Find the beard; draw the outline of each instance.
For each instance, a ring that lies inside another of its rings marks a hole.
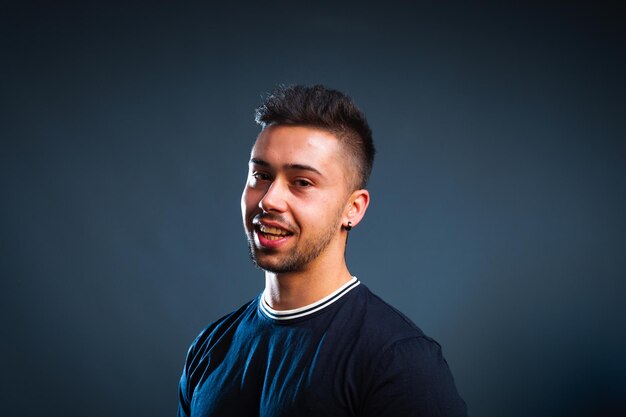
[[[276,273],[289,273],[303,270],[308,264],[314,260],[329,246],[336,234],[337,230],[340,226],[339,221],[341,216],[341,212],[339,212],[333,222],[329,223],[323,230],[319,230],[315,235],[298,241],[294,247],[287,252],[283,254],[277,259],[267,259],[263,254],[272,254],[277,252],[270,249],[260,249],[256,247],[252,236],[248,236],[248,246],[250,257],[256,267],[265,271]]]

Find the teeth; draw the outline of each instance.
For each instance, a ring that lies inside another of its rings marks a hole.
[[[275,227],[271,227],[263,225],[260,225],[260,231],[264,233],[264,234],[268,234],[277,236],[276,238],[284,236],[288,234],[289,233],[281,229]]]

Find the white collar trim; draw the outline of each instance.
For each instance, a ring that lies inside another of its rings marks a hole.
[[[272,319],[279,320],[288,320],[298,318],[312,314],[332,304],[338,300],[354,288],[358,286],[360,283],[356,277],[352,277],[352,279],[334,292],[323,298],[311,304],[299,308],[288,310],[275,310],[270,307],[266,300],[266,289],[262,294],[259,301],[260,310],[267,316]]]

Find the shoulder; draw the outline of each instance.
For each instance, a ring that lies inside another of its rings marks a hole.
[[[179,384],[179,415],[184,416],[190,415],[190,407],[192,395],[194,390],[211,361],[208,357],[223,356],[227,349],[225,346],[232,337],[240,323],[252,314],[256,313],[256,306],[258,302],[258,297],[245,304],[238,309],[218,319],[202,330],[192,343],[188,350],[183,370]]]
[[[433,339],[425,334],[412,320],[364,286],[361,297],[364,304],[361,331],[367,341],[368,350],[377,358],[377,362],[389,365],[389,360],[402,362],[407,359],[418,366],[442,362],[441,346]]]
[[[399,370],[405,372],[409,366],[419,375],[431,374],[433,367],[437,368],[442,366],[447,369],[447,364],[442,354],[442,349],[439,343],[427,335],[408,317],[365,287],[368,306],[365,313],[364,328],[371,340],[378,340],[377,362],[380,370],[392,371],[394,363],[398,366]]]
[[[235,330],[241,322],[251,315],[256,313],[256,309],[258,304],[258,297],[257,297],[243,305],[238,309],[227,314],[213,322],[203,329],[193,341],[188,351],[187,360],[187,364],[193,361],[193,357],[199,353],[211,348],[219,341],[227,335]]]
[[[438,342],[426,335],[412,320],[363,286],[358,297],[359,311],[362,315],[361,328],[359,334],[364,342],[360,344],[367,370],[363,380],[363,416],[373,416],[424,415],[431,416],[466,416],[465,404],[457,392],[453,378]]]
[[[388,347],[397,342],[406,339],[420,337],[424,337],[428,339],[417,325],[405,315],[378,296],[370,291],[364,284],[360,290],[360,298],[362,305],[362,321],[363,331],[367,333],[368,337],[383,343]]]

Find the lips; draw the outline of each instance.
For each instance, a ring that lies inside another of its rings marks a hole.
[[[252,223],[254,228],[255,240],[259,248],[273,249],[277,249],[286,244],[294,233],[280,222],[270,219],[255,218]]]

